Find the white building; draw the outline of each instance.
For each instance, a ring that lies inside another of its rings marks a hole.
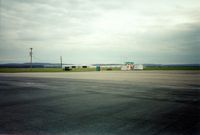
[[[134,70],[143,70],[144,68],[145,67],[141,64],[137,64],[135,65],[134,66]]]
[[[123,71],[127,71],[128,69],[126,65],[125,65],[121,67],[122,72]]]
[[[125,65],[121,66],[121,70],[126,71],[128,70],[129,71],[134,69],[134,62],[125,62]]]

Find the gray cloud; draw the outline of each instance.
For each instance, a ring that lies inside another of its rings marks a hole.
[[[25,62],[28,52],[29,47],[33,47],[35,52],[36,57],[40,57],[43,61],[56,62],[61,54],[67,63],[101,63],[121,62],[128,57],[139,63],[199,63],[199,56],[198,52],[200,42],[198,38],[200,34],[200,6],[200,2],[197,0],[186,1],[188,0],[163,1],[157,0],[150,1],[142,0],[108,0],[50,0],[46,1],[36,0],[1,0],[0,9],[0,62],[12,61],[15,62]],[[40,59],[38,62],[42,62]]]

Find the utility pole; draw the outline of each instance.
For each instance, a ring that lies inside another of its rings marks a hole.
[[[62,69],[62,56],[60,56],[60,61],[61,67]]]
[[[32,61],[33,51],[32,53],[33,48],[30,48],[30,67],[32,71]]]

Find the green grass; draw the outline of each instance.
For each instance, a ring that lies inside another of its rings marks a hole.
[[[63,69],[59,68],[32,68],[32,70],[29,68],[0,68],[0,73],[11,73],[28,72],[83,72],[96,71],[96,68],[73,68],[72,70],[68,71],[64,71]],[[184,66],[154,66],[150,67],[145,67],[144,70],[200,70],[200,67]],[[111,71],[119,71],[122,69],[119,67],[115,67],[117,68],[112,68],[112,70],[108,70]],[[107,70],[109,68],[101,68],[101,72],[102,71],[109,71]]]
[[[101,70],[106,71],[120,71],[121,69],[121,67],[115,67],[111,68],[113,70],[108,70],[109,68],[103,67],[105,68],[101,68]]]
[[[88,71],[96,71],[96,68],[73,68],[71,71],[68,71],[68,72],[88,72]],[[67,71],[66,71],[67,72]]]
[[[144,70],[200,70],[200,67],[196,66],[153,66],[149,67],[145,67]]]
[[[33,69],[27,68],[0,68],[0,73],[11,73],[26,72],[62,72],[64,71],[60,68],[31,68]]]
[[[73,68],[72,70],[68,71],[64,71],[63,69],[59,68],[31,68],[33,69],[27,68],[0,68],[0,73],[12,73],[27,72],[83,72],[96,71],[96,68]],[[112,68],[111,72],[112,71],[116,71],[121,69],[119,68]],[[101,68],[101,71],[105,71],[109,68]]]
[[[96,71],[96,68],[74,68],[70,71],[68,72],[83,72],[92,71]],[[110,68],[104,68],[106,67],[102,68],[101,67],[101,71],[118,71],[122,69],[117,67],[113,68],[111,69],[113,70],[107,70]]]

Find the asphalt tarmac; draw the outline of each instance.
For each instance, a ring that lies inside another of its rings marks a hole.
[[[95,72],[73,73],[32,73],[0,74],[0,134],[33,134],[84,135],[196,135],[200,134],[200,71],[144,71],[122,72],[110,72]]]

